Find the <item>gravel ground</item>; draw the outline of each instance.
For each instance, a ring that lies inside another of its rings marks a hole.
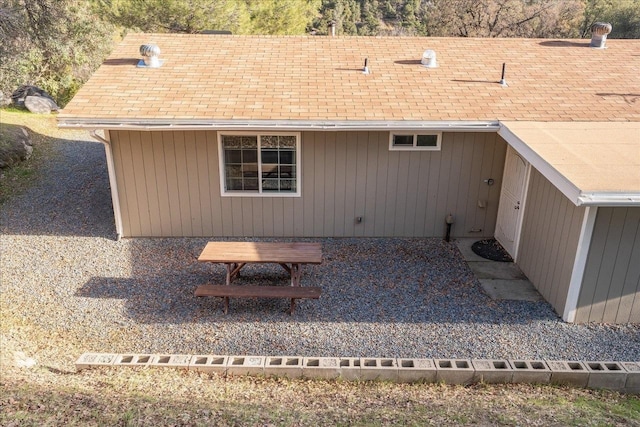
[[[295,316],[288,316],[288,300],[231,300],[229,315],[224,316],[220,298],[198,299],[192,295],[197,284],[224,282],[224,266],[196,263],[196,258],[208,239],[194,238],[164,239],[124,239],[116,242],[103,146],[93,142],[63,141],[56,146],[57,154],[47,166],[44,179],[25,194],[6,203],[1,209],[0,272],[4,341],[53,365],[70,364],[82,351],[323,356],[500,358],[529,358],[640,361],[640,325],[572,325],[564,323],[546,302],[492,301],[483,291],[455,245],[435,239],[300,239],[323,243],[324,264],[303,268],[302,284],[322,287],[321,299],[298,302]],[[287,281],[286,273],[278,266],[247,266],[243,271],[243,283]],[[48,338],[38,342],[35,331]]]

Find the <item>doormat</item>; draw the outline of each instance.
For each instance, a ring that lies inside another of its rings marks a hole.
[[[480,257],[494,261],[505,262],[513,262],[512,258],[500,244],[494,239],[486,239],[475,242],[471,247],[472,251]]]

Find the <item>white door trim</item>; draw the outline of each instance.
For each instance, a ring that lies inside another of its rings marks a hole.
[[[512,150],[514,154],[518,156],[525,164],[525,170],[523,183],[523,187],[521,193],[520,207],[516,221],[514,233],[513,250],[508,252],[516,263],[519,249],[520,238],[522,230],[523,220],[527,202],[528,189],[531,172],[531,163],[511,145],[507,145],[507,156],[509,156],[509,150]],[[503,187],[506,175],[507,159],[505,156],[505,162],[501,186],[501,192],[498,209],[500,213],[500,204],[504,203],[502,187]],[[501,220],[500,216],[497,216],[497,221]],[[496,229],[498,229],[499,221],[496,224]]]
[[[516,226],[514,245],[514,253],[511,257],[514,259],[514,263],[516,263],[518,258],[519,246],[523,223],[527,202],[528,191],[530,175],[531,175],[531,163],[525,160],[523,156],[519,156],[526,162],[525,177],[523,185],[524,187],[522,194],[522,199],[520,207],[520,214]]]

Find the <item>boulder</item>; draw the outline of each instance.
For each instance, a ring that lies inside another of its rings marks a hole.
[[[2,124],[0,128],[0,170],[12,166],[21,161],[27,160],[31,155],[33,151],[33,144],[29,134],[26,129],[18,126],[6,124]]]
[[[16,91],[15,90],[11,96],[12,101],[15,106],[21,108],[26,108],[25,103],[26,98],[30,96],[37,96],[50,99],[55,105],[55,100],[47,92],[40,88],[36,86],[30,85],[21,85]],[[56,104],[56,111],[58,109]]]
[[[30,112],[38,114],[49,114],[53,111],[58,111],[59,109],[56,103],[52,99],[45,97],[34,95],[32,96],[27,96],[24,101],[24,105]]]

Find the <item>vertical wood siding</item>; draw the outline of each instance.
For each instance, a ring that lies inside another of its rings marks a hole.
[[[640,322],[640,208],[636,207],[627,208],[613,207],[598,209],[591,243],[588,256],[576,314],[576,322],[635,323]]]
[[[585,209],[576,206],[534,168],[532,168],[530,179],[519,247],[518,264],[524,273],[547,301],[551,304],[558,313],[562,314],[564,310],[576,254]]]
[[[290,236],[303,237],[380,236],[439,237],[445,234],[444,218],[449,213],[454,214],[453,236],[492,237],[494,231],[507,143],[494,133],[443,133],[442,151],[389,151],[389,132],[302,132],[301,197],[221,197],[217,137],[214,131],[151,132],[111,131],[111,138],[123,220],[123,235],[127,237],[150,236]],[[483,180],[494,178],[495,184],[489,187]],[[478,200],[486,201],[487,208],[478,208]],[[356,217],[363,217],[362,223],[356,223]]]

